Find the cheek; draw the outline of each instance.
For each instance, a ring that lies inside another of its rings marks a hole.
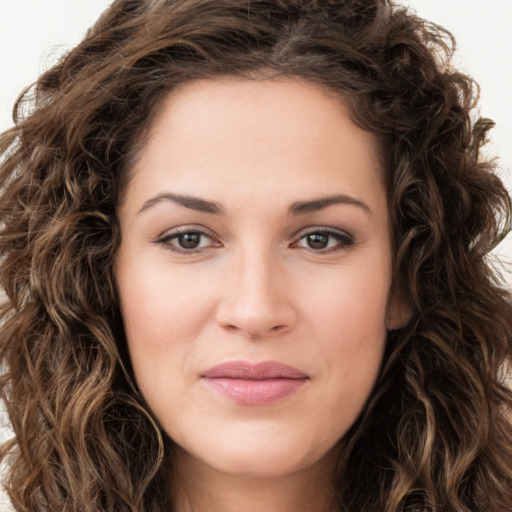
[[[211,316],[213,298],[208,292],[211,287],[202,285],[199,279],[191,280],[189,275],[182,275],[178,272],[170,273],[166,265],[156,266],[155,263],[135,267],[124,261],[117,268],[117,281],[121,304],[121,310],[130,358],[138,385],[150,406],[154,406],[164,388],[166,392],[177,391],[186,381],[190,355],[205,323],[205,317]]]
[[[324,276],[313,276],[307,288],[299,293],[305,298],[301,308],[315,325],[320,333],[324,332],[329,339],[338,339],[340,347],[356,346],[369,342],[376,337],[380,339],[382,334],[386,332],[386,318],[388,298],[391,279],[390,263],[385,258],[377,265],[349,265],[332,273],[328,279]]]
[[[212,288],[198,276],[192,280],[190,273],[171,272],[165,265],[158,265],[153,264],[135,269],[127,265],[118,269],[118,284],[125,327],[129,339],[134,340],[144,337],[148,343],[153,343],[158,340],[168,341],[170,336],[175,337],[178,332],[188,338],[200,324],[199,320],[211,309],[213,298],[209,292]]]
[[[308,301],[302,309],[308,313],[318,356],[318,360],[324,363],[322,374],[328,376],[329,381],[326,385],[325,406],[326,414],[333,418],[345,415],[350,411],[349,423],[356,418],[371,392],[379,372],[387,337],[386,318],[390,278],[390,271],[387,265],[380,266],[372,272],[371,267],[347,268],[329,281],[323,280],[316,291],[307,296]]]

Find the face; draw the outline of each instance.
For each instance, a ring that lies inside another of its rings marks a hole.
[[[259,81],[222,79],[193,82],[173,91],[163,102],[118,211],[122,233],[115,271],[130,356],[139,388],[164,431],[177,443],[181,458],[222,472],[253,475],[275,475],[303,471],[321,464],[359,415],[374,385],[382,359],[387,329],[393,327],[397,309],[390,295],[391,273],[390,231],[383,173],[378,157],[378,140],[351,122],[342,103],[311,84],[291,79]]]

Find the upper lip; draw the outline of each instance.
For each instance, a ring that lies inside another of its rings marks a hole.
[[[277,379],[281,378],[286,379],[305,379],[309,377],[303,372],[291,366],[275,361],[266,361],[254,364],[243,361],[230,361],[213,367],[202,373],[201,377],[208,378],[226,378],[250,380],[262,380]]]

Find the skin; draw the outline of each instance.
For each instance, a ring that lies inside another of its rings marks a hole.
[[[339,441],[358,417],[376,381],[384,350],[387,329],[397,328],[403,314],[397,300],[390,296],[392,258],[387,200],[376,137],[352,124],[341,101],[306,81],[288,79],[255,81],[229,78],[188,83],[172,91],[161,105],[118,211],[123,236],[116,260],[115,270],[130,355],[138,385],[163,430],[176,442],[175,462],[179,479],[171,482],[176,511],[332,511],[332,497],[328,485]],[[304,385],[279,401],[262,405],[242,405],[211,389],[200,376],[209,368],[233,359],[256,363],[272,359],[294,367],[308,376]],[[185,249],[186,239],[198,246]],[[216,204],[197,203],[197,198]]]

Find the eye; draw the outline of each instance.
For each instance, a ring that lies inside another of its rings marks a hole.
[[[316,252],[329,252],[344,249],[354,245],[354,241],[353,237],[346,233],[336,230],[323,228],[310,231],[302,235],[294,245],[294,246],[307,249]]]
[[[203,249],[220,246],[219,242],[215,240],[212,236],[200,230],[194,229],[183,229],[167,234],[155,241],[156,243],[161,244],[173,251],[185,253],[190,252],[197,252]]]

